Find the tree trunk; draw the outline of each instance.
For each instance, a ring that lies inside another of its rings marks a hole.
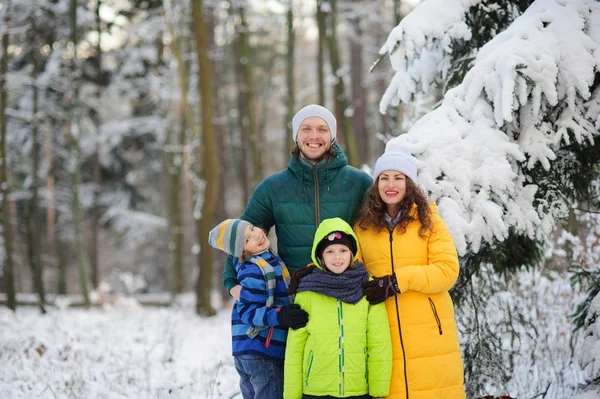
[[[185,123],[182,116],[181,120],[178,139],[173,138],[178,132],[171,131],[168,133],[170,137],[168,140],[171,148],[166,152],[166,164],[169,180],[168,193],[168,210],[170,230],[170,238],[171,242],[169,246],[171,254],[172,266],[172,280],[171,289],[173,295],[180,294],[185,290],[185,279],[183,267],[183,244],[184,240],[183,227],[183,220],[181,208],[181,195],[182,162],[176,160],[184,155],[179,149],[183,149],[185,140]],[[182,102],[177,112],[181,115],[185,113]]]
[[[14,311],[16,308],[16,295],[14,278],[13,251],[13,234],[9,204],[10,188],[8,180],[8,173],[6,147],[7,121],[6,111],[7,105],[7,92],[5,86],[8,67],[8,54],[9,36],[8,29],[10,25],[10,13],[11,0],[6,0],[4,7],[4,13],[3,30],[1,39],[2,51],[0,61],[0,188],[2,205],[1,209],[2,213],[3,231],[5,258],[4,266],[1,271],[0,275],[0,279],[2,291],[7,293],[7,306]]]
[[[316,15],[316,19],[318,31],[318,37],[317,41],[318,45],[317,58],[317,68],[318,90],[318,104],[325,106],[325,74],[324,70],[325,64],[325,57],[324,55],[326,39],[326,21],[327,15],[322,8],[324,0],[317,0]]]
[[[90,254],[91,280],[93,287],[98,287],[100,278],[99,273],[99,253],[98,248],[99,244],[100,212],[99,200],[101,181],[101,175],[99,157],[99,144],[97,139],[94,154],[92,159],[93,181],[94,190],[90,224],[91,235],[90,246]],[[98,44],[96,50],[95,65],[99,79],[97,83],[102,84],[101,78],[102,76],[102,52],[101,43],[102,31],[100,11],[102,0],[96,0],[95,14],[96,18],[96,26],[98,38]]]
[[[236,99],[237,99],[237,119],[241,148],[237,153],[240,155],[235,158],[239,158],[240,166],[236,169],[240,171],[240,183],[243,195],[242,204],[245,205],[250,197],[251,188],[250,187],[250,162],[247,149],[250,147],[249,135],[246,134],[248,127],[248,120],[245,115],[245,111],[247,108],[246,104],[249,100],[247,96],[247,90],[243,89],[244,75],[241,61],[242,57],[242,52],[241,37],[237,33],[232,43],[233,61],[235,68],[236,87],[238,88]]]
[[[218,176],[216,150],[212,121],[212,104],[211,67],[208,52],[209,46],[202,6],[202,0],[191,0],[195,31],[195,39],[197,56],[199,65],[198,88],[201,100],[201,117],[202,121],[201,148],[198,157],[202,165],[203,174],[206,184],[204,190],[204,199],[201,216],[197,222],[197,233],[200,249],[198,260],[199,273],[196,288],[197,299],[196,312],[200,315],[212,315],[216,313],[210,302],[210,295],[212,283],[212,249],[208,243],[209,232],[214,224],[213,217],[217,202],[218,186]]]
[[[226,121],[222,98],[220,95],[219,87],[223,87],[223,81],[216,55],[219,48],[215,45],[214,36],[216,19],[213,6],[207,6],[207,16],[206,20],[207,34],[213,58],[211,60],[213,89],[213,127],[216,140],[216,144],[219,168],[218,169],[219,188],[217,198],[226,198],[226,186],[227,172],[233,167],[228,163],[229,159],[226,155],[225,148]],[[220,281],[224,270],[224,266],[226,259],[226,255],[223,251],[213,250],[213,254],[216,254],[213,264],[220,295],[223,303],[229,301],[230,297],[228,292]],[[215,211],[215,220],[220,221],[226,219],[225,201],[217,201],[217,205]]]
[[[40,311],[44,314],[46,313],[45,304],[45,293],[43,281],[43,268],[40,254],[41,250],[39,229],[38,194],[39,154],[38,123],[37,118],[39,98],[39,92],[36,83],[39,72],[37,56],[33,55],[33,67],[31,76],[33,84],[32,88],[33,92],[32,105],[32,122],[31,126],[32,142],[32,147],[31,196],[28,202],[27,217],[27,240],[28,256],[33,276],[34,289],[38,295]],[[32,21],[32,26],[36,21]]]
[[[83,215],[79,198],[80,174],[80,159],[79,136],[82,130],[77,127],[76,134],[73,134],[73,125],[76,118],[74,110],[76,106],[78,97],[78,83],[75,75],[77,52],[77,0],[71,0],[70,8],[71,30],[71,40],[73,47],[73,53],[71,61],[72,84],[70,104],[69,105],[69,119],[66,123],[66,127],[67,145],[69,149],[69,165],[71,177],[72,197],[72,209],[75,220],[75,239],[77,255],[77,259],[80,275],[80,288],[85,307],[89,308],[91,304],[89,297],[89,263],[85,248],[84,229],[84,222]]]
[[[331,9],[328,15],[328,27],[327,32],[328,44],[328,48],[332,73],[336,77],[336,81],[334,87],[334,95],[335,113],[338,124],[338,132],[341,132],[344,136],[338,135],[346,144],[346,152],[349,164],[355,166],[359,166],[358,153],[356,139],[350,122],[345,114],[349,103],[345,90],[345,86],[343,78],[340,74],[341,65],[337,41],[336,29],[337,25],[336,20],[336,0],[330,0]]]
[[[361,40],[362,36],[362,32],[359,19],[355,18],[350,21],[354,31],[354,35],[350,35],[350,48],[351,60],[350,64],[351,72],[351,93],[353,113],[352,123],[358,149],[358,164],[361,165],[369,162],[369,142],[366,131],[366,114],[365,110],[366,98],[366,92],[364,87],[363,66],[363,50]]]
[[[243,109],[239,110],[243,115],[243,121],[244,129],[241,134],[247,134],[249,147],[244,147],[243,151],[250,150],[252,167],[252,187],[255,187],[262,178],[262,158],[260,155],[260,140],[255,109],[254,110],[255,97],[252,74],[250,64],[250,48],[248,35],[249,29],[245,15],[245,8],[246,4],[239,3],[234,9],[237,13],[239,20],[236,26],[236,35],[239,39],[239,57],[235,61],[239,66],[241,74],[240,76],[241,80],[240,91],[244,93],[245,100],[243,104]]]
[[[58,170],[62,169],[62,162],[54,162],[54,152],[53,133],[52,129],[48,129],[45,138],[45,150],[46,169],[48,173],[46,181],[46,194],[47,210],[46,214],[47,222],[47,239],[49,251],[50,264],[57,269],[57,280],[56,293],[63,296],[67,293],[66,260],[65,252],[66,250],[60,240],[59,234],[57,232],[57,224],[60,217],[59,209],[55,204],[55,192],[58,181]]]
[[[286,60],[287,68],[286,77],[287,87],[286,106],[287,110],[286,115],[286,119],[284,125],[284,132],[286,139],[286,150],[290,152],[294,145],[292,133],[292,119],[295,113],[295,82],[294,78],[295,66],[294,58],[295,52],[295,33],[293,21],[293,10],[294,2],[293,0],[289,0],[287,15],[287,25],[288,29],[287,44],[287,55]]]
[[[89,265],[88,258],[85,247],[85,232],[83,214],[79,197],[80,175],[80,153],[79,142],[77,138],[79,131],[74,135],[73,132],[73,120],[75,119],[74,112],[71,110],[71,120],[66,121],[66,134],[69,152],[69,165],[71,178],[72,196],[72,210],[74,217],[75,242],[77,255],[76,257],[79,269],[80,277],[80,288],[85,307],[91,307],[89,296]]]

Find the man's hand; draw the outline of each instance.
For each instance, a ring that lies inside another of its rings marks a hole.
[[[297,290],[300,280],[307,275],[312,273],[314,269],[314,265],[308,265],[310,266],[303,267],[296,270],[291,276],[289,286],[288,288],[289,294],[295,294]]]
[[[365,295],[369,303],[373,305],[383,302],[393,295],[400,293],[395,275],[388,275],[381,277],[376,277],[369,281],[366,281],[361,284]]]
[[[237,301],[241,300],[240,299],[240,295],[242,287],[240,284],[238,284],[231,288],[229,292],[232,297]]]

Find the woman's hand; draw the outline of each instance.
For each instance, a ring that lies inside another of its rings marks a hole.
[[[383,302],[388,298],[396,294],[400,294],[395,274],[379,277],[375,277],[371,280],[363,282],[361,285],[368,302],[373,305]]]

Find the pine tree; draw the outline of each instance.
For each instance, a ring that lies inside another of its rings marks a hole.
[[[507,275],[524,267],[532,267],[541,264],[544,246],[558,219],[566,217],[575,203],[589,201],[592,184],[599,179],[600,146],[598,139],[600,124],[600,34],[592,27],[600,25],[600,2],[589,0],[483,1],[471,0],[454,1],[428,0],[417,7],[391,33],[379,54],[389,55],[395,74],[379,105],[381,113],[401,102],[409,103],[418,95],[442,92],[443,98],[434,110],[419,120],[408,133],[389,142],[387,150],[405,142],[419,160],[419,182],[438,203],[438,207],[452,234],[461,258],[461,275],[451,294],[459,306],[477,308],[485,302],[486,288],[472,286],[472,278],[490,263],[498,274]],[[498,380],[500,376],[484,366],[501,350],[485,319],[463,310],[464,326],[477,326],[476,336],[489,337],[464,343],[467,386],[471,395],[480,392],[486,381]]]

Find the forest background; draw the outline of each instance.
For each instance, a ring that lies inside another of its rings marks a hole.
[[[404,135],[418,145],[426,141],[427,115],[439,115],[452,89],[469,80],[468,72],[476,69],[477,51],[518,20],[533,3],[547,6],[565,3],[558,1],[426,1],[376,0],[371,1],[49,0],[0,1],[0,186],[2,190],[0,265],[0,288],[7,307],[17,309],[20,293],[36,293],[34,303],[44,314],[60,296],[76,295],[71,304],[89,307],[105,303],[118,294],[133,295],[148,305],[173,305],[181,293],[195,292],[195,312],[202,317],[214,316],[215,292],[223,304],[230,300],[220,281],[224,256],[207,245],[208,232],[219,220],[240,215],[254,187],[262,178],[286,166],[292,146],[291,119],[295,112],[308,103],[321,103],[336,113],[340,141],[352,165],[368,170],[388,142]],[[454,236],[461,255],[461,278],[453,292],[462,336],[468,391],[475,394],[513,379],[514,357],[532,339],[531,358],[549,361],[557,383],[548,385],[540,396],[573,393],[583,328],[593,329],[598,309],[592,300],[598,292],[598,141],[583,139],[567,147],[570,164],[545,153],[539,168],[514,166],[537,161],[502,155],[521,175],[538,183],[550,206],[536,205],[552,217],[535,233],[520,231],[518,222],[508,222],[507,234],[475,228],[477,239]],[[565,353],[538,346],[554,323],[540,327],[540,318],[549,321],[547,297],[535,311],[537,288],[553,287],[551,281],[573,282],[551,294],[575,308],[560,314],[568,332],[545,344],[565,343]],[[580,91],[586,101],[573,100],[572,108],[591,113],[599,97],[598,62],[582,58],[592,71],[592,81]],[[407,68],[415,88],[398,81],[399,63],[386,59],[397,50],[412,62]],[[542,102],[541,125],[552,122],[559,132],[563,107]],[[528,87],[543,87],[543,77],[526,75],[524,64],[512,65]],[[598,382],[600,361],[593,356],[580,362],[592,369],[585,386]],[[569,126],[569,132],[598,134],[600,122],[592,123]],[[434,142],[421,148],[422,159],[440,158]],[[407,15],[404,41],[394,42],[394,29]],[[553,83],[568,101],[568,87],[576,77]],[[593,1],[572,1],[572,9],[594,8]],[[443,196],[430,181],[424,186],[435,199]],[[443,22],[455,18],[465,24],[445,30]],[[453,178],[449,168],[443,169],[433,182]],[[425,64],[437,50],[447,56]],[[497,123],[507,136],[515,126]],[[509,113],[525,107],[525,102],[508,107]],[[495,193],[490,201],[503,202],[503,194]],[[470,40],[464,35],[464,25],[471,30]],[[551,149],[560,155],[560,140]],[[597,60],[599,51],[585,48]],[[415,33],[415,25],[424,36],[421,41]],[[589,21],[599,21],[597,9]],[[541,383],[529,387],[540,393]]]

